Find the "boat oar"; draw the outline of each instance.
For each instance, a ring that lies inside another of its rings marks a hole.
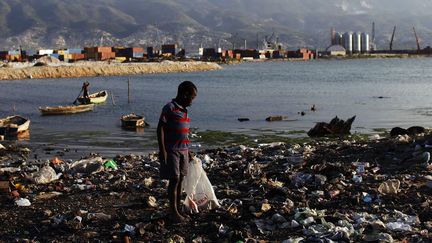
[[[79,94],[73,103],[73,105],[76,105],[77,102],[79,97],[80,97],[83,90],[84,89],[81,89]]]

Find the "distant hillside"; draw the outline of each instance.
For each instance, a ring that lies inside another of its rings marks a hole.
[[[432,9],[432,2],[423,0],[325,0],[170,0],[2,0],[0,4],[0,49],[16,48],[20,45],[24,48],[50,48],[77,47],[93,45],[113,45],[144,46],[175,42],[186,48],[188,52],[195,52],[200,45],[213,47],[218,45],[224,47],[243,46],[246,40],[248,48],[260,46],[266,36],[280,41],[285,48],[290,49],[301,47],[324,48],[329,45],[330,28],[335,27],[339,32],[353,31],[371,32],[372,21],[376,22],[376,38],[378,47],[387,49],[393,26],[398,25],[393,48],[415,48],[415,41],[411,26],[415,26],[423,47],[431,45],[432,31],[432,21],[429,16]]]

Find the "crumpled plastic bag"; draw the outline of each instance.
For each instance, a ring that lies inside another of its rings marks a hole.
[[[212,186],[202,166],[202,161],[198,157],[194,157],[190,162],[187,175],[184,179],[182,186],[187,195],[184,204],[187,207],[193,212],[198,213],[200,209],[206,208],[207,209],[212,209],[220,207],[220,205],[217,199]]]
[[[62,174],[63,173],[56,174],[55,170],[51,167],[51,166],[47,165],[43,167],[38,171],[32,174],[32,176],[36,184],[46,184],[58,179],[59,179]]]
[[[379,188],[378,186],[378,191],[382,194],[396,194],[399,192],[400,184],[401,184],[399,180],[397,179],[392,179],[394,180],[389,180],[380,184]]]
[[[70,169],[72,173],[92,174],[94,174],[100,172],[104,170],[104,165],[103,167],[104,162],[102,158],[100,157],[94,157],[96,158],[84,159],[74,162],[70,165]]]

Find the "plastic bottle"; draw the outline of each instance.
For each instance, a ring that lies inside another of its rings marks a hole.
[[[105,161],[104,166],[107,168],[111,168],[115,170],[119,167],[118,166],[114,160],[110,160],[106,162]]]

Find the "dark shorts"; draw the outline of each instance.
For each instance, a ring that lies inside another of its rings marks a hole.
[[[185,151],[167,151],[167,156],[166,163],[161,163],[160,166],[160,175],[161,179],[169,179],[176,178],[180,176],[186,176],[187,174],[189,162],[189,155],[188,150],[183,150]]]

